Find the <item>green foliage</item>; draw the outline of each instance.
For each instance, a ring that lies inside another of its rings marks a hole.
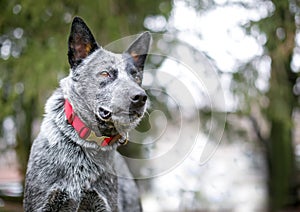
[[[49,94],[49,90],[53,90],[57,85],[58,78],[68,73],[67,52],[67,38],[70,26],[70,22],[73,16],[78,15],[84,18],[102,45],[121,37],[137,33],[143,30],[143,23],[144,19],[147,15],[161,13],[160,5],[171,5],[166,1],[122,1],[118,0],[114,1],[90,1],[83,3],[80,1],[41,1],[27,0],[22,2],[16,1],[1,1],[1,14],[0,23],[1,27],[0,36],[10,40],[20,54],[15,59],[12,55],[6,60],[1,59],[1,68],[2,72],[0,76],[2,83],[9,87],[8,95],[4,94],[4,86],[2,86],[1,91],[3,98],[8,100],[0,102],[1,108],[5,108],[5,113],[1,113],[1,118],[13,112],[10,106],[20,94],[13,92],[13,88],[17,83],[21,83],[24,87],[24,100],[29,99],[31,97],[38,97],[38,104],[41,105]],[[18,39],[13,36],[17,29],[22,29],[22,37]],[[43,108],[38,108],[40,114]],[[167,14],[165,8],[163,13]]]

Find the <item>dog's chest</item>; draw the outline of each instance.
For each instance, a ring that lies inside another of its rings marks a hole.
[[[108,167],[104,167],[102,163],[97,163],[97,161],[82,161],[82,163],[75,164],[74,171],[70,172],[76,173],[76,177],[74,179],[71,183],[71,188],[78,188],[70,191],[75,196],[77,196],[77,200],[79,203],[79,207],[78,211],[100,211],[104,210],[115,211],[117,210],[118,182],[118,180],[112,169]]]

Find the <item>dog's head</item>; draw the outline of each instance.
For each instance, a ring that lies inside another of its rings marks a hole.
[[[64,92],[66,96],[72,103],[74,110],[90,129],[101,135],[111,136],[119,133],[123,134],[134,128],[140,121],[146,109],[147,101],[147,96],[145,92],[141,87],[144,64],[148,53],[151,40],[151,36],[149,32],[144,32],[121,54],[115,54],[104,49],[98,45],[89,29],[82,19],[77,17],[73,19],[69,40],[69,44],[68,57],[71,68],[70,75],[62,83],[67,84]]]

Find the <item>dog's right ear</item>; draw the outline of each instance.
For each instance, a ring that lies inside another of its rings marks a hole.
[[[99,48],[99,47],[94,38],[89,28],[88,27],[81,18],[77,17],[75,17],[72,23],[71,30],[68,42],[68,57],[69,63],[72,69],[76,68],[81,62],[81,61],[94,51]]]

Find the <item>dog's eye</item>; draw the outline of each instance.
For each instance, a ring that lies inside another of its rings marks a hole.
[[[111,76],[110,75],[108,71],[102,71],[99,73],[99,76],[106,78]]]

